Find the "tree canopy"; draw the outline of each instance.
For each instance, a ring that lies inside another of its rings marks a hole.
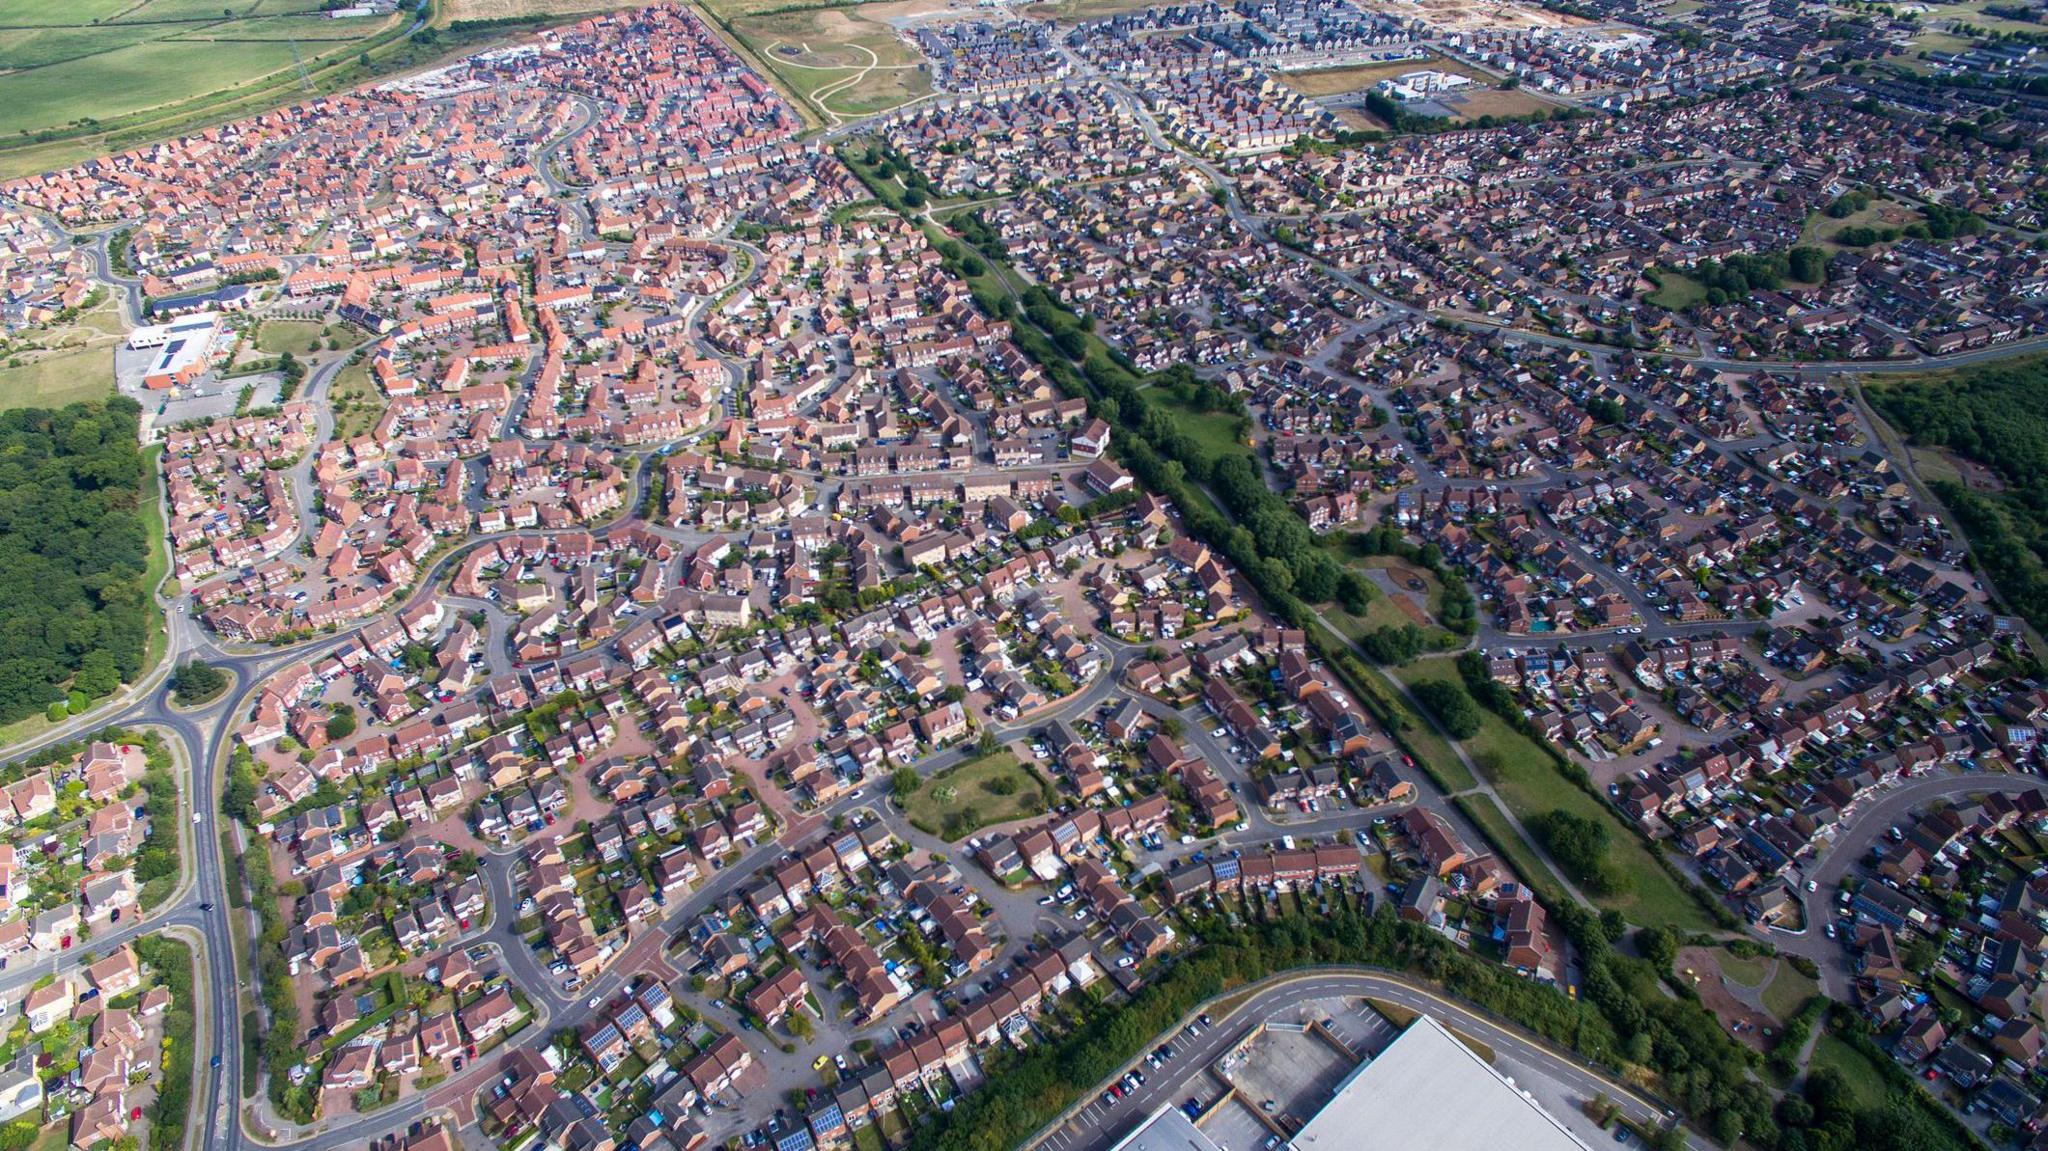
[[[140,407],[133,400],[120,396],[102,403],[76,403],[61,409],[20,409],[0,414],[0,723],[40,712],[75,688],[89,698],[104,695],[140,674],[149,624],[148,591],[144,584],[148,545],[140,505],[145,462],[138,441]]]

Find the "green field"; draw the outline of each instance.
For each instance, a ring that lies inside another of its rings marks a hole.
[[[1817,981],[1796,971],[1789,962],[1780,961],[1776,972],[1762,994],[1764,1006],[1779,1020],[1789,1020],[1811,998],[1820,992]]]
[[[286,320],[266,320],[261,325],[255,341],[257,350],[267,356],[275,356],[287,350],[303,360],[313,352],[311,346],[319,341],[327,327],[319,322]]]
[[[821,121],[833,123],[894,108],[931,92],[929,69],[921,55],[886,23],[863,13],[858,6],[831,6],[767,12],[747,11],[746,4],[719,4],[710,7],[749,54],[800,106]]]
[[[1832,1067],[1840,1073],[1858,1104],[1864,1107],[1873,1107],[1883,1102],[1885,1094],[1882,1070],[1849,1044],[1833,1035],[1823,1032],[1817,1041],[1810,1064],[1811,1068]]]
[[[1631,888],[1621,895],[1594,900],[1603,908],[1613,908],[1638,925],[1665,925],[1684,932],[1716,930],[1714,919],[1650,856],[1650,849],[1612,808],[1569,782],[1558,772],[1543,749],[1492,713],[1485,713],[1480,733],[1463,743],[1503,801],[1522,823],[1558,808],[1605,824],[1610,830],[1609,858],[1631,881]],[[1410,686],[1430,679],[1460,681],[1451,657],[1431,657],[1394,670],[1395,675]]]
[[[64,129],[87,117],[102,122],[236,88],[293,67],[292,40],[305,58],[358,44],[396,25],[396,18],[326,19],[317,15],[319,0],[261,0],[231,9],[210,0],[144,0],[140,3],[39,4],[22,0],[0,5],[0,70],[0,136]]]
[[[345,366],[337,373],[329,387],[328,396],[334,416],[334,439],[342,441],[364,434],[374,427],[387,406],[385,399],[370,377],[366,361],[359,360]]]
[[[1670,270],[1660,270],[1654,275],[1659,285],[1656,290],[1644,296],[1645,302],[1673,311],[1681,311],[1706,301],[1706,291],[1704,286],[1692,278]]]
[[[1174,422],[1196,442],[1211,460],[1230,454],[1251,455],[1251,449],[1238,435],[1239,417],[1229,413],[1197,410],[1172,388],[1152,383],[1140,390],[1153,404],[1174,416]]]
[[[955,841],[984,826],[1032,816],[1044,810],[1039,780],[1006,748],[934,775],[907,799],[898,799],[914,825],[929,833]]]
[[[75,401],[107,398],[113,391],[111,351],[104,347],[60,351],[37,359],[22,357],[26,362],[19,366],[0,366],[0,410],[24,407],[59,407]]]

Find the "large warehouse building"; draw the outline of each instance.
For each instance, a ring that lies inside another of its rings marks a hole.
[[[128,336],[127,347],[132,350],[154,349],[156,353],[151,359],[144,373],[144,385],[151,389],[161,389],[188,384],[209,369],[220,329],[219,313],[205,312],[180,318],[167,323],[137,328]]]
[[[1429,1015],[1419,1016],[1384,1052],[1352,1073],[1335,1095],[1291,1142],[1298,1151],[1340,1151],[1427,1148],[1437,1151],[1588,1151],[1587,1145]]]
[[[1525,1151],[1589,1151],[1587,1145],[1430,1016],[1420,1016],[1377,1057],[1357,1068],[1340,1084],[1334,1096],[1290,1142],[1294,1151]],[[1114,1151],[1224,1151],[1172,1104],[1163,1106],[1115,1146]]]

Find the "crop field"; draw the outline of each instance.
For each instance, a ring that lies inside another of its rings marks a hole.
[[[318,15],[319,0],[257,0],[229,10],[214,0],[86,0],[58,5],[33,0],[0,0],[0,137],[66,129],[85,119],[103,122],[233,89],[293,68],[293,43],[305,59],[359,44],[395,25],[399,16],[331,20]]]

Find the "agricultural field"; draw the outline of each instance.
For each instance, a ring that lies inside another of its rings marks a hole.
[[[0,0],[0,125],[0,136],[67,128],[84,119],[105,122],[240,87],[267,76],[294,69],[293,43],[304,60],[352,47],[396,26],[401,16],[332,20],[318,15],[319,0],[258,0],[229,14],[213,0],[144,0],[140,3],[94,0],[56,5],[27,0]]]

